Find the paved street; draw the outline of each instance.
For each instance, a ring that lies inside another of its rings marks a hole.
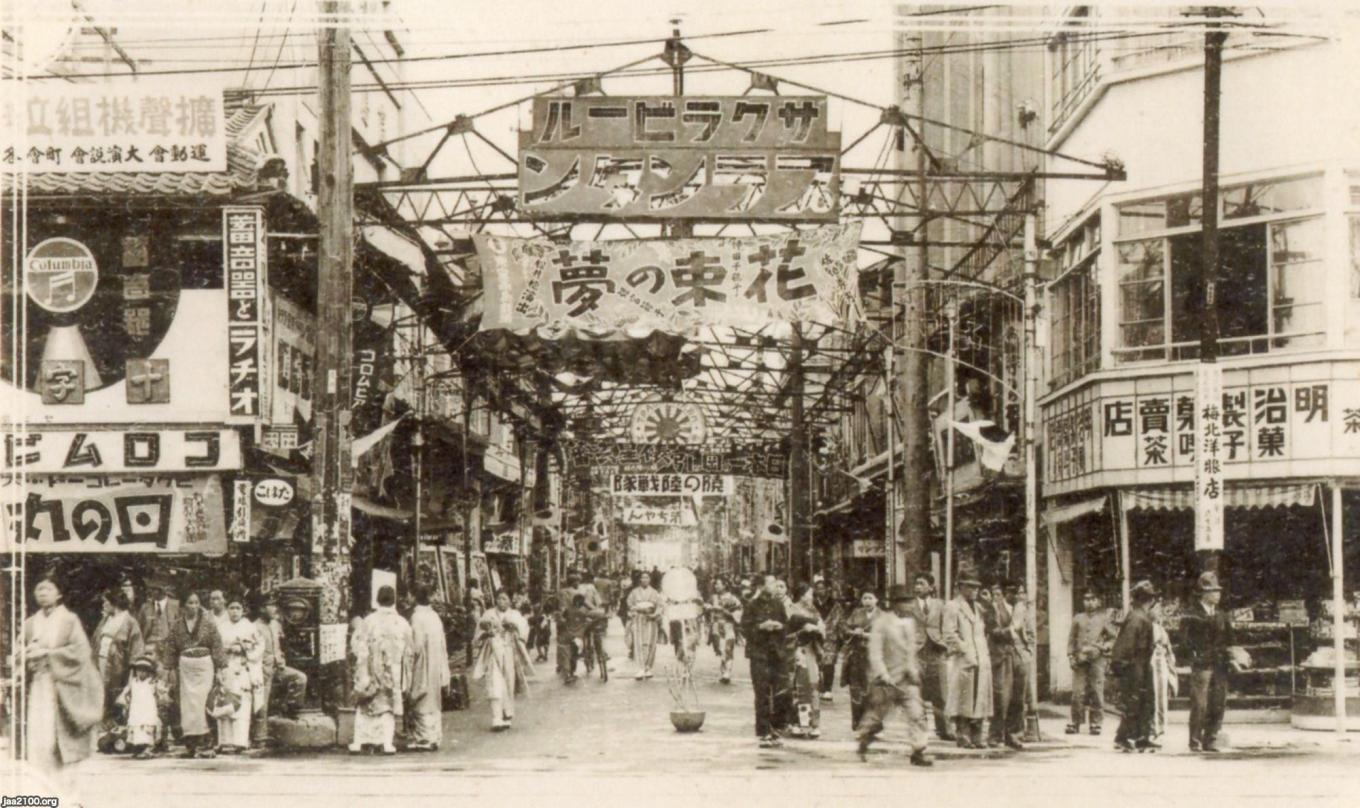
[[[806,804],[837,804],[848,798],[893,799],[922,788],[933,804],[986,801],[986,795],[1011,794],[1015,805],[1050,805],[1059,800],[1099,800],[1100,804],[1144,804],[1157,795],[1184,804],[1225,802],[1236,794],[1244,805],[1351,805],[1360,786],[1360,739],[1343,745],[1328,734],[1299,733],[1283,727],[1230,727],[1235,749],[1212,760],[1187,753],[1183,725],[1174,727],[1168,749],[1154,756],[1117,754],[1110,750],[1114,719],[1103,738],[1063,736],[1059,717],[1043,722],[1048,740],[1024,752],[963,753],[951,746],[936,745],[937,766],[928,772],[907,768],[900,734],[889,732],[866,764],[856,758],[844,690],[823,712],[823,739],[788,742],[782,750],[759,750],[753,739],[749,684],[742,677],[729,686],[718,685],[712,653],[700,651],[700,699],[709,716],[701,734],[677,735],[667,720],[671,697],[662,674],[648,683],[634,681],[617,621],[610,636],[613,676],[607,685],[585,677],[569,688],[553,677],[551,661],[540,667],[532,696],[520,701],[514,730],[493,735],[480,693],[471,710],[447,715],[446,730],[458,743],[435,754],[360,758],[337,753],[267,759],[220,758],[213,761],[95,759],[80,775],[86,806],[232,805],[276,799],[298,806],[345,804],[360,798],[374,804],[398,804],[422,796],[451,797],[498,805],[525,800],[552,800],[553,804],[698,804],[719,798],[726,804],[785,805],[791,796]],[[660,648],[658,672],[674,660],[669,647]]]

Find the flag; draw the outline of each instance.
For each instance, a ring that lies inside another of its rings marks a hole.
[[[405,415],[404,414],[367,434],[354,440],[351,447],[352,461],[356,466],[360,457],[364,455],[395,429]]]
[[[1003,433],[992,421],[981,420],[964,422],[951,421],[952,426],[975,443],[980,450],[981,462],[984,467],[993,471],[1000,471],[1008,458],[1015,441],[1015,435]]]

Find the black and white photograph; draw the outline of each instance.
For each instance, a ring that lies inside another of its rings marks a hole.
[[[0,808],[726,806],[1351,806],[1360,804],[1360,0],[1241,3],[823,0],[0,0]]]

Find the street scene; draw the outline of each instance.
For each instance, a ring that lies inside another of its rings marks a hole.
[[[504,3],[468,7],[429,0],[15,0],[0,9],[0,433],[0,806],[383,805],[431,801],[788,805],[850,802],[1351,805],[1360,789],[1360,138],[1360,3],[1234,5],[848,2]]]

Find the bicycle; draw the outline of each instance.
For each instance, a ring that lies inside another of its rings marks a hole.
[[[608,682],[608,661],[609,657],[604,648],[604,635],[607,622],[603,620],[593,622],[587,629],[584,645],[584,655],[588,674],[598,664],[600,678],[602,682]]]

